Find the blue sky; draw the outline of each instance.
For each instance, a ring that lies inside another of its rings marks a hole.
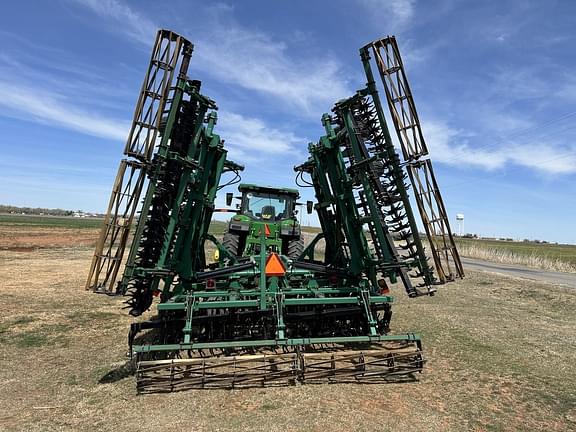
[[[217,130],[226,141],[232,159],[245,164],[244,181],[289,186],[294,184],[292,166],[306,159],[306,145],[322,133],[319,117],[338,99],[350,95],[365,84],[357,49],[368,42],[393,33],[398,39],[440,186],[454,227],[456,213],[465,213],[465,231],[488,235],[576,243],[576,79],[575,30],[576,1],[433,1],[399,0],[201,2],[197,1],[60,0],[48,2],[23,0],[4,4],[0,25],[0,203],[25,206],[52,207],[98,211],[105,209],[157,28],[164,27],[184,35],[195,44],[190,76],[203,82],[203,93],[216,100],[220,109]],[[312,197],[304,190],[304,199]]]

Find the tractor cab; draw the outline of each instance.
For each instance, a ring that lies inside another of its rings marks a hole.
[[[253,219],[268,222],[274,222],[294,217],[295,213],[295,204],[299,196],[298,191],[292,189],[272,188],[243,184],[238,188],[242,194],[240,208],[240,213],[245,215]]]
[[[242,195],[235,197],[241,201],[237,206],[237,214],[231,218],[227,231],[224,236],[223,244],[233,254],[239,256],[259,253],[262,232],[267,232],[265,242],[268,249],[296,258],[302,253],[304,246],[300,226],[296,218],[299,193],[296,189],[261,186],[250,184],[239,184],[239,191]],[[227,205],[231,204],[233,198],[232,194],[228,194],[226,199]]]

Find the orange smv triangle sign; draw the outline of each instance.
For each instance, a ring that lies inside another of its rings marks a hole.
[[[269,257],[267,258],[265,270],[266,276],[283,276],[286,270],[282,261],[279,256],[275,253],[271,253]]]

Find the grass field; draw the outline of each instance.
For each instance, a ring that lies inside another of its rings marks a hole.
[[[81,218],[71,217],[49,216],[23,215],[12,215],[0,214],[0,227],[32,227],[55,228],[80,229],[97,229],[101,228],[103,222],[103,218]],[[222,234],[226,226],[226,222],[216,221],[211,222],[211,232],[215,234]]]
[[[0,214],[0,226],[11,226],[34,227],[60,228],[92,229],[101,227],[103,219],[99,218],[84,218],[70,217],[48,216]]]
[[[457,238],[456,243],[459,251],[462,256],[482,259],[499,262],[525,265],[530,267],[541,268],[546,270],[570,272],[576,272],[576,245],[505,241]]]
[[[122,299],[95,294],[82,290],[93,248],[79,245],[75,234],[98,231],[75,228],[44,228],[50,234],[56,229],[70,243],[25,250],[8,250],[0,237],[3,310],[0,320],[1,361],[0,430],[13,431],[79,430],[90,431],[147,431],[170,430],[203,431],[393,431],[524,431],[529,430],[568,431],[576,429],[576,375],[573,371],[576,341],[576,293],[567,289],[469,271],[466,279],[442,287],[433,298],[409,299],[397,288],[392,332],[418,331],[422,334],[428,361],[425,372],[416,383],[377,385],[319,385],[227,391],[218,390],[139,396],[135,394],[134,379],[130,376],[115,380],[103,379],[113,372],[121,370],[126,361],[126,337],[131,320],[122,309]]]

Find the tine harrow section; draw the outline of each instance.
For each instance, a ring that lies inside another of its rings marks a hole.
[[[118,172],[113,188],[106,214],[90,269],[86,289],[92,289],[96,291],[110,291],[119,271],[122,257],[128,240],[130,225],[137,207],[137,202],[141,192],[145,175],[140,162],[133,160],[121,160]]]
[[[383,82],[388,105],[394,124],[400,126],[396,128],[405,161],[417,159],[428,154],[428,150],[424,139],[415,105],[395,38],[392,37],[371,43],[373,52]]]
[[[186,75],[192,51],[192,44],[184,38],[170,31],[160,30],[157,35],[155,44],[136,107],[133,121],[125,149],[125,154],[145,162],[150,162],[159,137],[159,131],[163,117],[169,109],[173,90],[174,72],[179,68],[179,75]]]
[[[399,139],[409,178],[415,191],[415,198],[428,239],[439,281],[443,283],[465,275],[450,227],[446,210],[436,182],[432,166],[418,116],[397,43],[393,36],[372,42],[360,50],[369,86],[376,88],[370,62],[372,52],[384,89],[388,105],[397,135]]]
[[[401,344],[395,347],[379,347],[375,349],[346,351],[304,352],[300,349],[289,353],[240,355],[228,357],[205,357],[148,361],[140,361],[137,370],[137,392],[142,393],[151,393],[172,392],[193,389],[222,389],[283,386],[302,384],[341,383],[379,383],[411,381],[415,380],[415,374],[421,372],[425,361],[421,350],[417,347]]]
[[[463,267],[450,230],[442,198],[435,178],[430,158],[407,166],[409,176],[414,187],[414,194],[418,204],[427,236],[430,240],[432,254],[438,276],[441,281],[447,281],[452,280],[456,277],[464,277]]]
[[[159,141],[159,134],[164,116],[169,109],[172,100],[174,73],[178,71],[179,76],[186,74],[192,51],[192,44],[184,38],[168,30],[158,30],[154,47],[135,110],[133,120],[124,151],[129,159],[121,161],[109,202],[104,224],[97,243],[85,288],[107,293],[114,293],[114,287],[139,202],[148,167]]]

